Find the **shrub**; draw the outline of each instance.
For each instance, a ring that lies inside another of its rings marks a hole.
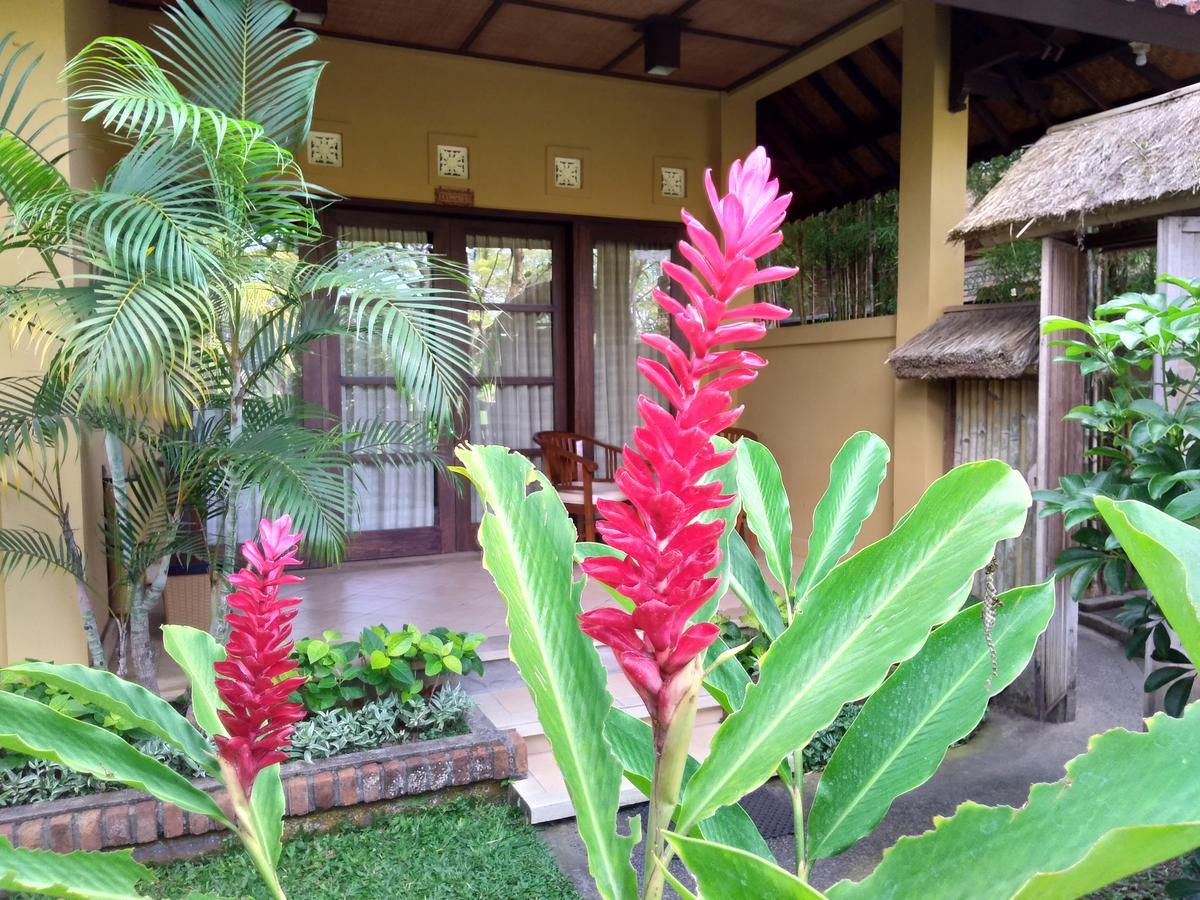
[[[295,696],[312,712],[320,712],[337,707],[354,707],[395,693],[405,702],[433,692],[434,685],[426,680],[448,672],[456,675],[483,674],[484,668],[476,649],[487,639],[483,634],[455,632],[441,626],[425,632],[410,624],[392,632],[381,624],[364,629],[358,641],[344,641],[339,632],[325,631],[321,638],[306,638],[297,642],[294,656],[298,671],[308,679]]]

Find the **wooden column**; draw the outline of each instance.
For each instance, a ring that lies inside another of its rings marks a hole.
[[[1063,420],[1069,410],[1084,401],[1084,380],[1077,365],[1053,362],[1057,352],[1043,336],[1039,356],[1038,437],[1038,460],[1035,489],[1056,487],[1063,475],[1080,471],[1083,461],[1084,439],[1080,424]],[[1022,679],[1032,695],[1033,710],[1040,719],[1059,722],[1072,721],[1075,716],[1075,697],[1078,606],[1070,596],[1069,585],[1065,580],[1057,583],[1055,612],[1034,653],[1032,665]],[[1045,237],[1042,247],[1041,289],[1041,314],[1083,319],[1087,317],[1086,256],[1073,243]],[[1068,539],[1060,517],[1037,520],[1036,555],[1039,581],[1051,578],[1056,555],[1068,545]]]
[[[946,235],[965,213],[968,122],[967,112],[954,113],[949,110],[950,55],[950,11],[927,0],[905,0],[903,7],[903,82],[902,86],[896,343],[902,344],[937,319],[945,307],[961,303],[964,275],[964,248],[947,242]],[[893,516],[897,519],[908,512],[932,481],[944,474],[945,388],[933,382],[897,379],[894,387],[895,413],[893,443]]]

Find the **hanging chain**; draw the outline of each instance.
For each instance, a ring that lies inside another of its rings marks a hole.
[[[987,690],[990,695],[992,680],[998,671],[998,658],[993,636],[993,631],[996,619],[997,608],[1000,604],[997,595],[995,580],[995,574],[998,568],[998,558],[994,555],[984,570],[984,593],[982,605],[982,616],[985,637],[991,660],[991,671],[987,680]]]

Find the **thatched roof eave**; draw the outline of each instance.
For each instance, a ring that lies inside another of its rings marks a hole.
[[[948,308],[938,320],[891,353],[887,361],[898,378],[928,380],[984,379],[1015,379],[1037,371],[1040,311],[1037,301],[1002,304],[973,304]]]
[[[1080,232],[1094,226],[1160,216],[1171,212],[1200,207],[1200,156],[1193,147],[1195,126],[1200,122],[1200,85],[1193,86],[1053,128],[1027,150],[999,182],[948,235],[952,241],[976,240],[986,244],[1064,232]]]

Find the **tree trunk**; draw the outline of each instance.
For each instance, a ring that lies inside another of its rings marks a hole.
[[[60,525],[65,545],[73,565],[77,600],[87,643],[90,665],[103,670],[108,668],[108,661],[103,645],[96,616],[93,600],[85,579],[83,555],[76,541],[69,517],[69,508],[63,511]]]
[[[133,673],[135,680],[148,690],[157,694],[158,690],[156,662],[149,624],[149,608],[146,602],[147,589],[144,585],[138,587],[132,602],[129,618],[129,642]]]
[[[243,485],[229,473],[226,502],[222,531],[222,546],[216,562],[212,585],[212,620],[210,631],[219,644],[224,644],[229,634],[229,628],[226,618],[229,610],[228,597],[232,590],[228,579],[235,566],[237,549],[237,512]],[[231,445],[239,438],[243,430],[243,400],[241,396],[241,368],[235,355],[231,368],[231,392],[229,441]]]

